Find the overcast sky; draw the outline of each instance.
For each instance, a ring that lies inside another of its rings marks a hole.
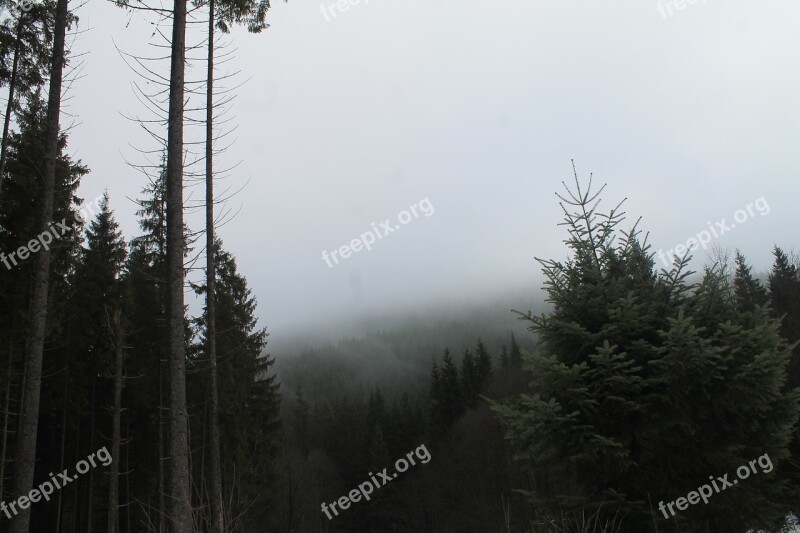
[[[238,127],[232,148],[218,159],[220,167],[241,163],[219,187],[244,188],[226,204],[237,215],[219,231],[258,299],[261,323],[275,333],[300,324],[326,323],[345,316],[483,297],[515,287],[538,287],[542,277],[532,257],[561,258],[566,254],[560,211],[554,194],[571,175],[571,158],[584,178],[592,171],[598,183],[607,182],[606,205],[625,199],[631,223],[639,215],[655,250],[673,248],[725,218],[729,227],[737,210],[764,198],[746,219],[713,241],[721,246],[741,248],[759,270],[769,269],[773,244],[797,248],[800,106],[800,3],[791,0],[764,2],[702,0],[678,10],[674,3],[643,0],[614,2],[503,0],[370,0],[341,11],[329,0],[324,15],[319,2],[292,0],[274,5],[269,14],[270,28],[258,35],[234,32],[234,57],[219,72],[241,70],[230,122]],[[92,168],[79,193],[90,200],[107,188],[127,238],[137,234],[133,203],[145,180],[124,161],[142,162],[129,143],[151,149],[155,147],[125,115],[144,115],[144,105],[136,99],[132,84],[136,79],[114,47],[136,53],[159,41],[144,16],[128,13],[102,0],[90,0],[81,10],[81,27],[91,28],[75,41],[74,52],[87,52],[81,78],[74,82],[68,109],[80,122],[70,135],[70,153]],[[396,230],[330,268],[322,256],[388,220]],[[431,211],[398,225],[399,213],[426,198]],[[201,78],[205,65],[198,61],[188,77]],[[700,249],[693,266],[702,266],[706,253]],[[201,228],[202,218],[192,217],[193,227]],[[186,193],[200,199],[201,188]]]

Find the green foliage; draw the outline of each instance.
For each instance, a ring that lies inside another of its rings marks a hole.
[[[4,0],[0,6],[11,11],[11,15],[0,22],[0,87],[10,86],[14,65],[14,56],[17,55],[17,67],[14,91],[15,96],[11,109],[15,112],[19,111],[26,99],[35,98],[37,90],[42,88],[47,78],[50,64],[50,51],[52,47],[52,31],[54,20],[55,2],[48,0],[32,2],[29,11],[22,10],[19,6],[20,2],[12,0]]]
[[[461,390],[461,395],[466,406],[471,407],[475,406],[480,389],[480,382],[477,370],[477,365],[474,357],[469,349],[467,349],[462,360],[460,380]]]
[[[103,414],[96,408],[96,427],[91,426],[92,395],[91,380],[97,374],[90,371],[85,332],[86,326],[77,317],[86,310],[74,307],[81,290],[76,273],[100,253],[95,242],[87,249],[81,249],[83,223],[74,217],[81,199],[75,195],[81,179],[90,170],[61,152],[56,161],[53,221],[67,226],[66,230],[58,225],[57,234],[49,244],[51,256],[44,363],[45,369],[41,384],[38,441],[43,444],[37,459],[37,471],[55,471],[64,461],[73,463],[86,454],[92,429],[103,431]],[[0,212],[0,251],[8,255],[24,246],[30,248],[30,241],[38,236],[36,218],[41,209],[43,183],[46,104],[34,87],[16,121],[18,131],[10,134]],[[18,395],[22,380],[22,364],[30,310],[31,275],[34,263],[32,255],[9,268],[0,264],[0,358],[2,398],[9,391],[10,395],[4,488],[8,486],[16,444],[13,436],[17,429],[19,406]],[[55,523],[58,509],[47,506],[32,516],[32,530],[49,530],[49,525]],[[85,524],[85,513],[78,513],[74,519],[78,529]],[[61,151],[67,146],[67,137],[63,133],[58,141]],[[65,435],[69,435],[70,446],[61,446]],[[9,381],[7,369],[12,370]]]
[[[432,372],[432,380],[430,401],[431,409],[431,420],[433,425],[437,430],[442,431],[451,426],[463,412],[464,408],[462,389],[462,382],[459,378],[458,370],[448,349],[445,349],[441,368],[434,363],[434,368]]]
[[[476,348],[476,380],[478,387],[478,392],[483,392],[488,384],[492,374],[492,361],[488,351],[483,342],[479,338]]]
[[[267,331],[257,327],[256,302],[244,278],[238,271],[234,257],[224,249],[220,240],[215,245],[217,269],[216,302],[218,373],[222,468],[225,487],[224,494],[237,494],[234,506],[230,511],[247,531],[255,529],[270,508],[268,487],[273,476],[273,459],[277,452],[280,424],[278,417],[280,402],[279,385],[272,370],[274,358],[264,352],[267,342]],[[204,404],[208,394],[207,367],[208,359],[205,355],[205,313],[195,321],[196,330],[201,332],[191,351],[189,390],[196,405]],[[206,420],[207,410],[203,409],[203,417],[197,422],[202,429],[195,438],[198,446],[208,442]],[[192,285],[198,294],[205,294],[205,285]],[[203,472],[197,472],[194,478],[200,478]]]
[[[746,259],[738,250],[735,259],[735,271],[733,283],[737,305],[740,311],[747,312],[754,311],[756,306],[764,306],[768,300],[767,292],[759,280],[755,279],[752,275],[751,271],[751,267],[747,264]]]
[[[253,33],[259,33],[270,26],[265,21],[267,12],[270,8],[270,0],[214,0],[215,8],[215,27],[224,33],[229,33],[233,25],[238,25],[245,26],[248,32]],[[209,0],[200,0],[193,2],[197,5],[207,5]]]
[[[751,527],[766,527],[788,514],[787,487],[779,477],[766,475],[750,478],[735,489],[715,495],[708,505],[694,506],[669,522],[651,508],[660,500],[671,501],[704,483],[709,475],[720,475],[766,453],[781,469],[788,456],[788,446],[800,413],[800,393],[786,388],[786,371],[791,349],[778,332],[780,325],[762,306],[744,313],[727,276],[717,267],[707,269],[698,285],[688,285],[683,262],[669,272],[656,273],[648,245],[639,242],[637,228],[622,233],[615,228],[623,220],[618,206],[604,215],[597,211],[599,193],[592,194],[591,181],[584,192],[576,176],[576,190],[561,198],[571,256],[566,262],[542,260],[548,298],[554,309],[547,315],[522,315],[541,338],[540,348],[525,357],[533,376],[529,393],[495,405],[522,465],[535,477],[532,489],[527,492],[536,508],[553,516],[582,509],[624,518],[624,531],[645,531],[656,521],[660,531],[745,531]]]
[[[793,346],[791,361],[788,368],[787,388],[800,387],[800,269],[781,248],[776,247],[774,251],[775,260],[768,280],[769,292],[769,299],[773,315],[781,320],[780,332]],[[795,432],[791,447],[791,460],[784,472],[789,483],[795,487],[800,485],[800,429]],[[793,504],[794,515],[800,516],[800,493],[798,493]]]
[[[800,343],[800,271],[797,265],[793,263],[781,248],[776,247],[774,251],[775,261],[768,280],[770,302],[773,310],[773,315],[782,319],[780,330],[782,335],[792,343]],[[795,344],[789,372],[789,385],[793,387],[800,386],[800,344]]]
[[[523,362],[523,358],[522,351],[519,345],[513,332],[511,334],[511,346],[509,358],[509,362],[510,366],[516,368],[520,368]]]
[[[503,344],[501,351],[500,360],[502,369],[503,368],[508,368],[510,364],[510,361],[507,347]]]

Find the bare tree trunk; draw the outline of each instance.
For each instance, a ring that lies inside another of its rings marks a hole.
[[[4,121],[2,140],[0,143],[0,206],[2,203],[2,182],[4,175],[6,164],[6,154],[10,125],[10,121],[13,110],[20,51],[23,19],[25,15],[23,11],[17,21],[17,31],[13,59],[11,76],[9,82],[8,99]]]
[[[20,495],[27,494],[33,486],[38,426],[43,356],[49,284],[50,250],[45,248],[36,254],[34,260],[30,327],[27,340],[28,347],[25,365],[26,373],[17,452],[14,494]],[[65,37],[68,12],[68,0],[57,0],[52,59],[50,74],[46,131],[46,149],[44,159],[44,169],[41,210],[38,222],[39,233],[46,232],[53,218],[56,164],[58,153],[59,125],[63,69],[65,61]],[[29,533],[30,515],[30,505],[11,520],[10,533]]]
[[[69,359],[67,359],[67,366],[65,367],[63,393],[62,416],[62,432],[60,458],[60,470],[63,471],[65,462],[66,440],[67,399],[68,386],[69,380]],[[57,500],[57,517],[55,533],[59,533],[61,525],[62,503],[62,491],[59,490]]]
[[[10,403],[13,373],[13,339],[9,339],[8,360],[6,375],[7,376],[6,387],[3,410],[3,426],[2,445],[0,453],[0,501],[2,501],[4,492],[5,468],[7,451],[8,433],[8,424],[10,413]],[[14,328],[9,328],[12,332]]]
[[[186,401],[184,320],[184,274],[183,171],[183,137],[186,15],[186,0],[174,0],[167,147],[167,267],[166,271],[168,296],[167,303],[170,385],[170,408],[168,445],[169,467],[169,520],[172,526],[171,533],[190,533],[192,529],[191,486],[188,443],[188,415]]]
[[[80,491],[80,483],[73,483],[69,486],[74,486],[72,505],[72,531],[79,531],[79,523],[80,517],[79,513]],[[74,457],[80,457],[81,451],[81,418],[77,417],[75,449],[74,450]],[[63,493],[63,489],[58,491],[59,493]],[[69,527],[67,523],[65,523],[65,528]]]
[[[165,487],[164,456],[163,415],[164,410],[163,393],[162,363],[160,354],[156,354],[158,381],[158,533],[165,533],[165,516],[166,512],[165,497],[166,492]]]
[[[90,418],[90,449],[95,451],[95,443],[94,439],[95,435],[95,416],[96,394],[96,383],[97,369],[93,369],[92,374],[92,384]],[[87,507],[87,523],[86,530],[92,532],[93,510],[93,475],[94,469],[90,469],[88,473],[88,484]]]
[[[214,54],[214,36],[215,4],[214,0],[209,0],[208,41],[207,101],[206,116],[206,271],[207,275],[206,316],[207,322],[206,337],[209,360],[211,412],[210,420],[211,458],[211,485],[212,533],[223,533],[224,528],[220,449],[218,380],[217,374],[215,296],[215,243],[213,176],[213,120]]]
[[[207,448],[206,444],[206,440],[208,420],[208,404],[204,402],[203,407],[203,414],[202,419],[203,421],[201,435],[201,447],[200,445],[201,455],[200,457],[201,461],[199,472],[200,477],[199,482],[195,482],[198,494],[198,507],[205,509],[206,505],[206,499],[208,496],[208,488],[207,488],[205,475],[206,453]],[[209,516],[209,524],[212,522]]]
[[[116,309],[113,319],[113,323],[115,338],[115,353],[116,357],[115,366],[114,395],[114,401],[112,427],[112,446],[111,455],[112,459],[109,485],[108,504],[108,533],[119,533],[118,509],[119,503],[119,479],[120,459],[121,409],[123,381],[124,351],[124,335],[120,311]]]
[[[133,531],[131,527],[131,518],[130,507],[131,503],[130,478],[130,448],[129,444],[130,440],[130,412],[126,418],[126,442],[125,455],[126,459],[125,466],[125,475],[126,495],[125,502],[126,532],[129,533]]]

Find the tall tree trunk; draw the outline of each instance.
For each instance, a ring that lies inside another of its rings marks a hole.
[[[69,379],[69,360],[68,358],[64,373],[63,397],[62,412],[62,431],[60,457],[60,472],[65,468],[66,434],[67,406],[67,398]],[[57,516],[55,533],[59,533],[60,531],[62,515],[62,491],[58,491],[56,510],[57,508]]]
[[[208,411],[209,411],[207,403],[203,403],[203,407],[201,439],[201,443],[200,447],[201,453],[200,460],[201,458],[200,469],[198,470],[200,478],[199,481],[194,481],[195,486],[197,487],[198,505],[201,508],[206,508],[206,500],[208,497],[208,488],[206,484],[205,470],[207,450],[206,440],[208,423]],[[209,524],[212,522],[209,518]]]
[[[2,183],[4,176],[6,164],[6,156],[11,116],[13,111],[18,68],[19,59],[22,37],[23,19],[26,17],[24,12],[19,15],[17,22],[17,31],[12,66],[11,76],[9,81],[8,98],[4,120],[2,139],[0,142],[0,205],[2,205]]]
[[[73,492],[72,507],[72,531],[79,531],[80,529],[79,525],[80,517],[79,507],[81,490],[80,491],[81,483],[72,483],[69,485],[74,488]],[[76,438],[74,452],[74,457],[76,458],[80,457],[82,452],[81,441],[81,417],[77,417]],[[68,523],[64,522],[65,529],[69,527]],[[63,492],[63,489],[58,491],[59,493]]]
[[[96,377],[98,374],[97,368],[92,368],[92,388],[91,397],[90,420],[90,449],[95,451],[95,416],[96,394]],[[94,469],[90,469],[88,473],[88,477],[87,511],[86,531],[92,532],[93,512],[93,477]]]
[[[165,517],[166,513],[165,496],[166,492],[165,488],[164,455],[163,414],[164,410],[163,391],[162,363],[160,353],[156,353],[157,370],[158,378],[158,533],[165,533]]]
[[[126,495],[125,502],[126,532],[129,533],[133,531],[131,527],[131,516],[130,507],[132,503],[130,485],[130,471],[131,473],[130,464],[130,447],[128,444],[130,440],[130,412],[126,418],[126,426],[125,469],[126,474],[125,475]]]
[[[210,421],[211,459],[211,487],[212,533],[223,533],[224,527],[220,449],[218,384],[216,348],[215,283],[215,239],[214,216],[213,171],[213,104],[214,70],[214,38],[215,4],[214,0],[209,0],[207,95],[206,124],[206,250],[207,260],[206,265],[207,281],[206,310],[207,328],[206,332],[207,350],[209,359],[211,409]]]
[[[112,443],[111,458],[112,456],[108,498],[108,533],[119,533],[118,511],[119,507],[119,479],[120,459],[121,409],[123,381],[124,349],[124,334],[119,310],[115,310],[113,321],[115,340],[115,351],[116,359],[115,364],[114,397],[112,428]]]
[[[188,533],[192,532],[191,483],[189,465],[188,434],[188,415],[186,401],[184,318],[184,277],[183,168],[183,136],[186,14],[186,0],[174,0],[167,144],[167,267],[166,271],[168,296],[167,305],[170,387],[169,433],[168,438],[169,474],[169,507],[168,518],[172,526],[171,533]]]
[[[14,494],[20,495],[27,494],[33,487],[38,425],[43,357],[49,284],[50,250],[45,248],[36,254],[34,260],[30,323],[27,341],[25,369],[26,373],[17,452]],[[65,61],[65,36],[68,11],[68,0],[57,0],[52,59],[50,74],[46,131],[46,145],[41,208],[38,222],[39,234],[47,231],[53,217],[56,165],[58,153],[59,124],[63,69]],[[30,505],[11,520],[11,533],[29,533],[30,515]]]
[[[13,373],[13,339],[9,339],[8,357],[8,361],[6,373],[6,387],[3,408],[3,422],[2,445],[0,448],[0,501],[2,501],[4,492],[5,468],[7,451],[8,435],[8,425],[10,413],[10,404]],[[13,326],[9,330],[13,335]]]

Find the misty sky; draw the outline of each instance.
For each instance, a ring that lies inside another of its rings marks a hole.
[[[424,307],[445,301],[467,301],[518,287],[538,287],[542,276],[532,257],[561,258],[566,254],[560,211],[554,194],[571,175],[571,158],[584,178],[592,171],[598,183],[608,182],[604,203],[609,206],[626,197],[630,224],[640,215],[654,250],[673,248],[724,218],[730,227],[735,212],[762,197],[768,206],[714,241],[723,247],[740,247],[759,271],[769,268],[773,244],[797,248],[800,105],[800,2],[700,1],[681,10],[648,0],[616,2],[503,0],[370,0],[340,11],[328,0],[327,21],[319,2],[292,0],[274,5],[269,15],[271,27],[258,36],[236,31],[231,39],[236,50],[219,72],[242,71],[228,86],[243,83],[231,108],[232,148],[218,158],[220,168],[239,164],[217,188],[243,189],[226,204],[237,215],[219,230],[258,299],[261,322],[273,332],[300,324],[312,325],[373,311]],[[92,168],[79,193],[90,200],[107,188],[127,239],[137,234],[133,202],[146,180],[124,161],[143,162],[131,145],[151,149],[156,147],[126,115],[146,115],[131,83],[137,80],[114,46],[132,53],[167,54],[144,45],[160,42],[146,16],[129,13],[100,0],[92,0],[78,12],[85,32],[75,40],[74,53],[88,52],[65,109],[79,122],[70,134],[70,153]],[[434,209],[330,268],[321,251],[334,250],[384,222],[426,197]],[[187,77],[200,79],[206,65],[197,60]],[[192,201],[203,197],[201,187],[186,190]],[[704,264],[705,251],[698,251],[693,267]],[[190,215],[191,226],[200,229],[203,219]],[[169,35],[170,23],[162,23],[159,29]]]

